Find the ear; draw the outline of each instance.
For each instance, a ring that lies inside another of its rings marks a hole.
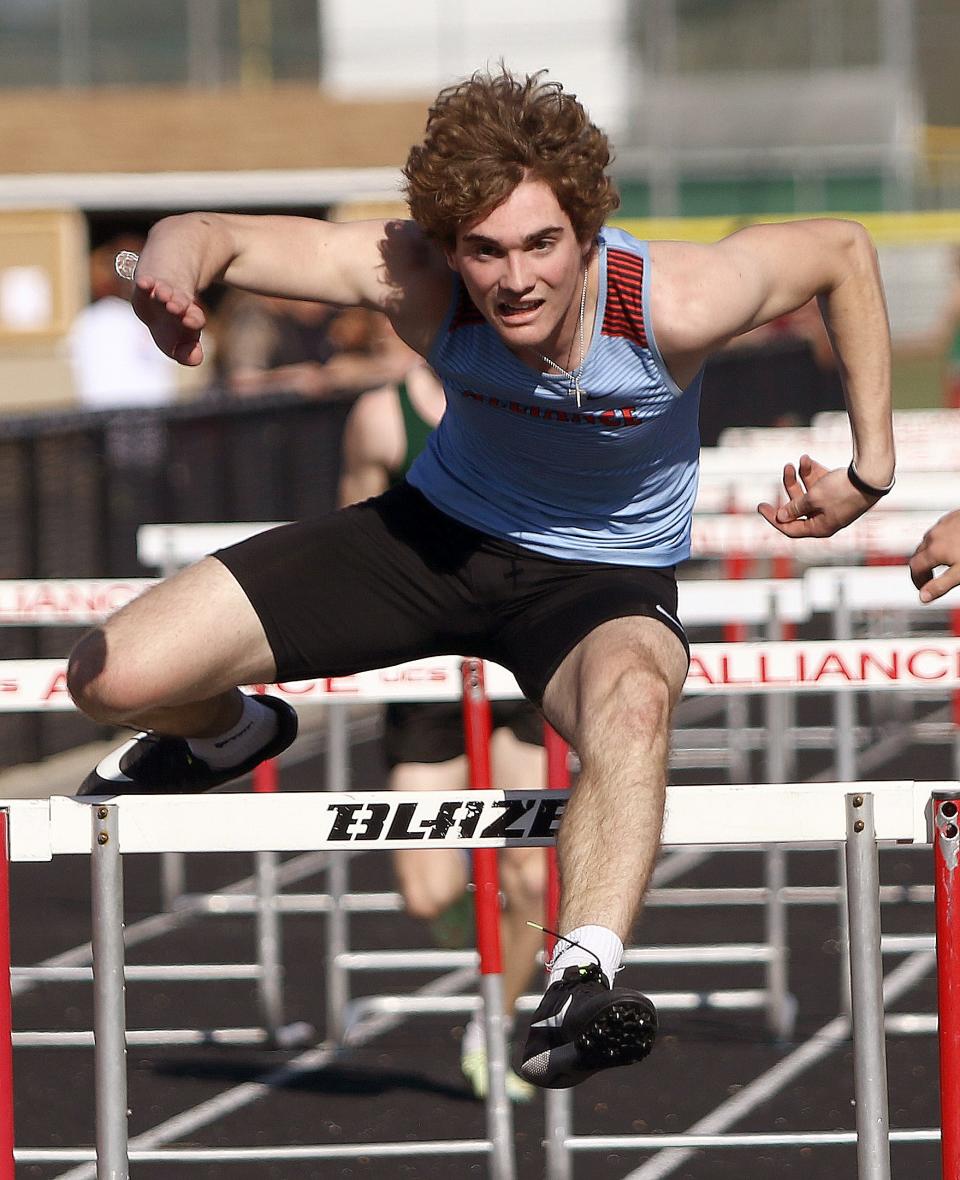
[[[459,273],[459,267],[456,258],[455,248],[443,247],[444,254],[448,267],[455,272]]]

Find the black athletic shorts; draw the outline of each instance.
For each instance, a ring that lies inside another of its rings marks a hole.
[[[396,702],[388,705],[385,712],[384,748],[389,769],[404,763],[442,763],[464,754],[465,746],[462,703],[458,702]],[[544,744],[544,719],[538,710],[526,700],[491,701],[492,729],[509,728],[519,742],[540,746]]]
[[[525,695],[539,706],[550,679],[566,655],[597,626],[615,618],[640,615],[660,620],[688,647],[683,628],[676,618],[677,590],[673,569],[641,568],[553,558],[482,533],[445,515],[409,484],[403,482],[382,495],[316,519],[277,527],[215,554],[233,574],[258,614],[273,652],[280,681],[344,675],[424,657],[451,654],[489,659],[511,670]]]

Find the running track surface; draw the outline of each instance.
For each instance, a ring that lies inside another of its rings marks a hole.
[[[250,1088],[298,1053],[242,1048],[129,1048],[130,1139],[218,1098],[226,1112],[163,1145],[236,1146],[485,1137],[484,1109],[469,1096],[458,1070],[458,1016],[415,1016],[359,1047],[272,1085]],[[681,1132],[707,1116],[821,1033],[822,1053],[785,1088],[773,1088],[730,1128],[736,1132],[853,1129],[851,1045],[822,1042],[822,1032],[840,1012],[838,919],[830,905],[790,908],[790,986],[800,1005],[795,1037],[789,1045],[771,1042],[759,1012],[662,1014],[659,1043],[647,1063],[598,1076],[575,1091],[575,1135]],[[92,1057],[89,1050],[21,1048],[15,1052],[17,1144],[21,1147],[90,1146],[93,1141]],[[87,858],[59,858],[50,865],[14,865],[12,885],[14,963],[34,964],[86,941],[90,936]],[[464,1180],[489,1174],[481,1157],[429,1159],[133,1165],[133,1175],[159,1180],[196,1176],[205,1180],[331,1180],[335,1177],[373,1177],[377,1180]],[[256,1022],[251,983],[127,983],[128,1028],[247,1026]],[[828,1180],[857,1175],[854,1147],[817,1147],[698,1151],[658,1174],[684,1180],[791,1177]],[[938,1123],[937,1053],[932,1036],[891,1036],[887,1042],[891,1127],[931,1127]],[[252,925],[247,917],[202,917],[128,952],[128,962],[251,961]],[[286,1017],[312,1023],[324,1039],[323,916],[285,917]],[[703,908],[647,910],[637,927],[637,944],[760,940],[760,910]],[[90,1029],[92,1022],[89,984],[46,984],[15,999],[15,1027],[22,1029]],[[650,990],[758,987],[758,967],[629,968],[622,980]],[[401,914],[355,916],[353,948],[430,947],[429,931]],[[671,884],[759,885],[763,879],[759,852],[720,852]],[[514,1108],[517,1172],[520,1179],[544,1176],[543,1103]],[[127,926],[159,910],[157,858],[124,859]],[[952,778],[948,749],[929,746],[903,752],[870,771],[874,778]],[[650,1152],[605,1151],[575,1154],[575,1178],[653,1176]],[[880,871],[884,883],[929,884],[933,877],[927,850],[884,850]],[[188,866],[191,891],[226,885],[250,873],[250,857],[202,857]],[[835,884],[837,860],[833,852],[791,852],[788,865],[791,884]],[[939,1176],[939,1148],[930,1143],[893,1146],[894,1177]],[[906,904],[884,907],[884,932],[931,931],[932,907]],[[383,787],[384,773],[378,741],[366,741],[353,749],[356,786]],[[392,889],[389,865],[383,854],[353,861],[351,888]],[[284,790],[318,790],[323,782],[322,753],[283,769]],[[355,990],[402,992],[424,984],[428,975],[357,976]],[[934,975],[928,970],[893,1010],[931,1013],[935,1008]],[[92,1176],[90,1167],[23,1164],[17,1177]],[[826,755],[806,754],[800,778],[823,769]],[[676,772],[674,781],[709,781],[703,772]],[[887,974],[905,958],[885,955]],[[294,887],[322,889],[320,877]]]

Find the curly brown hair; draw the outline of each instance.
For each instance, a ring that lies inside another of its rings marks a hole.
[[[575,95],[564,92],[562,84],[543,80],[544,70],[521,79],[504,69],[496,74],[476,72],[468,79],[441,91],[429,113],[423,142],[411,148],[404,171],[411,214],[427,235],[452,250],[460,225],[478,222],[504,201],[527,175],[548,182],[581,244],[592,240],[609,214],[619,205],[619,195],[605,171],[612,157],[608,137],[592,123]]]

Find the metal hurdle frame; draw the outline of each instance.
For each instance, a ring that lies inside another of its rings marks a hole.
[[[805,662],[815,671],[824,650],[835,652],[838,645],[821,642],[719,645],[695,645],[686,692],[737,692],[824,691],[869,687],[908,688],[926,687],[931,679],[919,657],[933,649],[928,641],[884,641],[867,645],[868,652],[893,653],[905,670],[914,659],[920,674],[885,680],[880,673],[837,685],[833,679],[813,677],[811,683],[796,682],[789,660]],[[332,681],[315,681],[287,687],[292,699],[303,703],[333,698],[372,699],[458,699],[461,692],[458,660],[441,657],[404,666]],[[777,964],[777,947],[764,944],[758,947],[644,949],[629,952],[628,962],[700,962],[766,962],[768,988],[718,994],[709,992],[657,994],[654,998],[664,1009],[685,1009],[706,1005],[727,1008],[763,1007],[781,1018],[789,1015],[789,995],[772,993],[770,988],[785,981],[785,972]],[[443,1003],[425,997],[402,1003],[391,996],[364,1002],[385,1005],[389,1010],[462,1011],[475,1005],[474,999],[447,997]],[[337,881],[331,881],[331,923],[328,933],[331,953],[346,952],[346,918]],[[942,687],[960,685],[960,639],[938,641],[939,655],[953,670],[937,667],[933,679]],[[487,679],[494,672],[490,696],[503,699],[518,696],[517,684],[504,670],[489,666]],[[337,1029],[347,997],[346,988],[331,977],[331,1029]],[[783,934],[785,891],[773,880],[775,888],[752,892],[751,903],[776,895],[780,917],[770,919]],[[327,780],[333,790],[345,788],[346,740],[339,758],[334,744],[329,768],[340,777]],[[696,904],[729,904],[732,898],[722,889],[714,897],[696,889]],[[864,660],[864,645],[852,642],[844,647],[852,668]],[[654,888],[648,904],[676,904],[680,899],[674,890],[658,897]],[[47,680],[60,676],[58,661],[39,661],[41,666],[50,665]],[[63,692],[46,700],[49,707],[70,705]],[[13,709],[26,705],[12,693],[0,706]],[[459,986],[470,981],[469,969]],[[35,669],[36,663],[28,661],[26,670]],[[837,900],[835,890],[827,900]]]
[[[313,1035],[314,1029],[303,1022],[283,1023],[282,959],[279,920],[274,900],[276,893],[276,856],[268,852],[256,853],[254,912],[257,922],[255,963],[184,965],[180,968],[138,967],[127,972],[140,981],[164,981],[177,976],[195,981],[253,980],[262,1024],[254,1028],[208,1030],[207,1038],[238,1044],[272,1044],[287,1048],[306,1043]],[[124,579],[45,579],[0,581],[0,627],[23,626],[91,626],[157,583],[156,579],[128,578]],[[182,857],[163,856],[162,894],[167,911],[179,908],[174,885],[182,885]],[[19,980],[68,981],[90,979],[90,969],[39,967],[20,969]],[[76,1044],[76,1035],[46,1032],[18,1035],[18,1044]],[[142,1033],[140,1044],[188,1042],[191,1038],[169,1029]],[[256,789],[271,789],[271,779],[276,773],[275,763],[264,763],[258,770]]]
[[[99,1175],[126,1180],[130,1162],[301,1159],[464,1153],[486,1155],[497,1180],[513,1178],[513,1153],[505,1123],[487,1126],[491,1139],[400,1144],[127,1151],[126,1040],[123,996],[122,855],[139,852],[343,850],[359,839],[389,847],[423,847],[423,838],[481,849],[552,842],[565,796],[551,795],[545,817],[543,793],[488,791],[444,794],[383,792],[341,795],[133,796],[96,800],[12,801],[0,811],[0,920],[9,914],[8,862],[41,861],[66,853],[91,855],[94,937],[96,1149],[14,1149],[12,1135],[13,1078],[10,1063],[9,940],[0,933],[0,1020],[0,1180],[13,1180],[15,1162],[79,1162],[97,1158]],[[763,786],[669,787],[664,842],[673,846],[701,844],[706,834],[721,844],[844,842],[846,846],[850,909],[856,1120],[856,1134],[838,1133],[702,1136],[640,1136],[579,1139],[559,1132],[548,1137],[550,1180],[564,1180],[571,1152],[625,1147],[658,1150],[665,1147],[764,1146],[856,1142],[860,1180],[889,1180],[889,1141],[937,1138],[935,1129],[889,1134],[887,1111],[877,854],[878,841],[933,843],[936,867],[941,1036],[943,1176],[953,1180],[960,1164],[958,939],[953,913],[960,902],[958,887],[960,783],[899,783],[768,784]],[[523,810],[509,837],[488,835],[509,802]]]

